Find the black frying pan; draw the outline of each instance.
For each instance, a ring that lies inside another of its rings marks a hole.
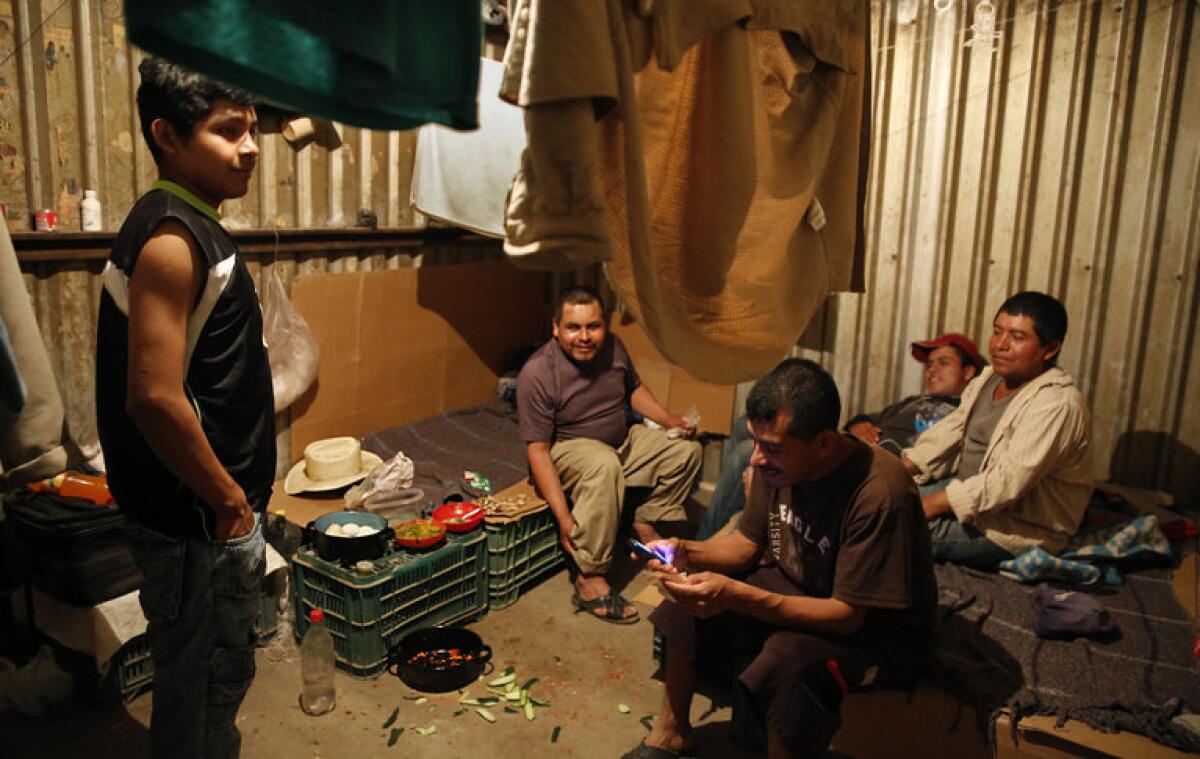
[[[416,690],[424,692],[441,693],[463,688],[478,678],[484,671],[491,659],[492,651],[475,632],[459,627],[430,627],[418,629],[406,635],[389,653],[388,671]],[[421,652],[444,653],[456,648],[463,655],[470,654],[470,661],[458,664],[427,665],[418,660],[414,662],[412,657]]]

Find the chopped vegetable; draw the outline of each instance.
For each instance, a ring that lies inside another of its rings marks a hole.
[[[652,730],[653,715],[644,715],[639,721],[648,732]]]
[[[436,670],[459,667],[469,664],[475,660],[476,656],[475,652],[465,651],[456,648],[419,651],[408,657],[407,663],[412,666],[428,670]]]
[[[431,712],[435,711],[436,708],[436,704],[430,704],[427,711]]]
[[[525,718],[529,721],[534,720],[536,715],[534,709],[533,704],[527,701],[524,705],[524,710]]]
[[[396,707],[390,715],[382,726],[382,729],[388,729],[394,724],[398,717],[399,713],[399,707]]]
[[[511,702],[515,702],[520,700],[520,691],[512,691],[505,694],[505,700]]]
[[[536,706],[541,707],[546,707],[550,706],[550,701],[542,699],[530,695],[530,702]]]
[[[488,682],[488,685],[492,687],[498,687],[505,686],[511,683],[515,682],[516,677],[514,673],[508,672],[510,673],[505,674],[498,678],[492,680]]]
[[[475,710],[482,718],[491,723],[496,722],[496,717],[488,709],[482,708],[476,708]]]
[[[557,743],[558,741],[561,730],[561,726],[554,726],[551,736],[551,743]]]
[[[417,695],[404,695],[403,698],[410,701],[415,701],[424,697]]]
[[[418,727],[414,729],[415,732],[421,735],[425,736],[435,734],[437,733],[437,725],[432,725],[427,727]]]
[[[422,539],[436,537],[442,533],[443,528],[435,524],[430,520],[419,520],[398,525],[394,529],[395,537],[407,539]]]
[[[427,702],[429,700],[425,697],[419,697],[415,699],[414,703],[417,705],[421,705]]]
[[[619,703],[617,706],[617,710],[623,714],[628,714],[632,712],[631,708],[627,705],[623,703]]]
[[[529,691],[526,689],[521,689],[519,692],[519,697],[518,702],[519,706],[524,707],[529,703]]]
[[[535,677],[528,680],[520,686],[520,690],[527,691],[531,689],[533,685],[537,683],[539,679]]]
[[[484,696],[478,698],[468,697],[464,697],[459,700],[460,705],[461,704],[472,706],[489,706],[496,705],[501,700],[495,696]]]
[[[506,705],[504,708],[504,713],[520,713],[521,711],[520,709],[515,707]]]
[[[457,717],[458,717],[466,713],[466,709],[462,709],[460,708],[455,711],[452,716]]]
[[[391,730],[387,745],[390,747],[394,745],[402,733],[403,734],[405,727],[398,727]]]

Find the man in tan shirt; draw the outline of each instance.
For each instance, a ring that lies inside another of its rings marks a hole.
[[[1053,554],[1062,550],[1078,528],[1092,490],[1089,452],[1091,426],[1085,404],[1071,377],[1055,364],[1067,330],[1067,314],[1061,302],[1041,292],[1021,292],[1007,299],[996,314],[989,346],[993,367],[984,370],[964,391],[959,408],[902,452],[905,466],[920,484],[946,480],[945,488],[923,495],[923,507],[930,524],[934,558],[989,569],[1038,545]]]

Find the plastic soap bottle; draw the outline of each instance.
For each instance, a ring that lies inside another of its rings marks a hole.
[[[102,210],[101,205],[96,196],[96,190],[85,190],[83,199],[81,202],[81,227],[83,231],[101,231],[103,226],[102,221]]]
[[[87,500],[99,505],[108,505],[113,503],[113,499],[107,485],[107,479],[105,475],[91,475],[74,471],[66,471],[46,480],[28,484],[28,488],[36,492],[45,492],[56,493],[60,496]]]
[[[303,688],[300,698],[300,706],[305,713],[315,716],[327,713],[335,707],[336,697],[334,680],[335,654],[333,640],[323,621],[323,612],[319,609],[313,609],[309,615],[311,624],[304,636],[301,646],[301,663],[303,682]]]

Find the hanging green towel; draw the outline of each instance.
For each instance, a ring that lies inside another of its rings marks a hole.
[[[478,0],[365,0],[353,3],[320,4],[278,0],[125,0],[125,11],[129,40],[149,52],[213,78],[247,90],[295,111],[322,116],[347,124],[379,130],[402,130],[433,121],[459,130],[478,128],[477,106],[482,27]]]

